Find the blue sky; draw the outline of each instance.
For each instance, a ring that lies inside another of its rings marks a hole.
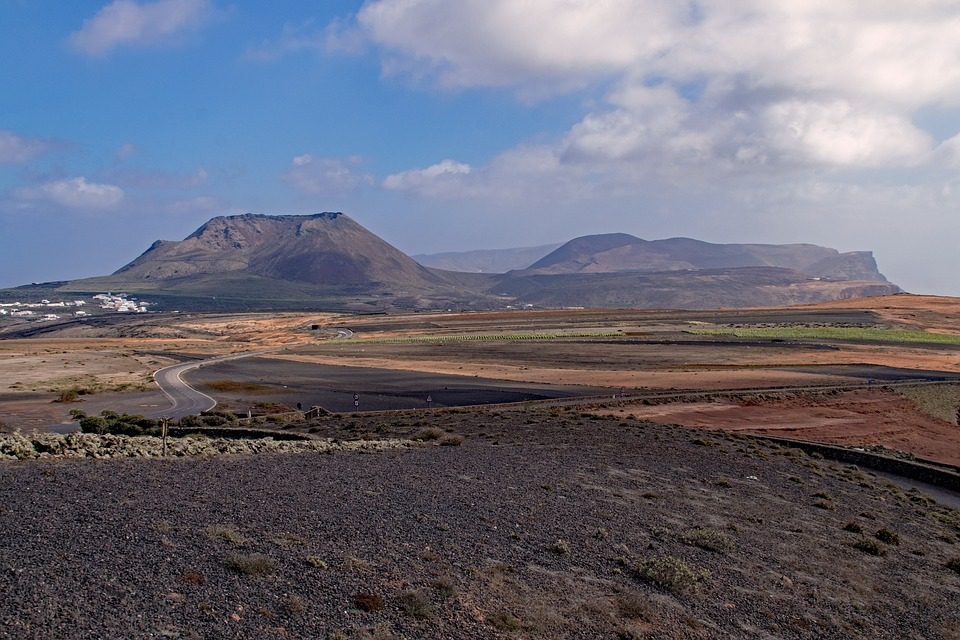
[[[659,0],[344,0],[269,3],[219,0],[3,1],[0,8],[0,287],[112,273],[158,239],[182,240],[210,217],[249,212],[275,214],[341,211],[410,254],[538,245],[595,233],[624,232],[648,239],[683,236],[714,242],[815,243],[845,251],[872,250],[886,276],[910,292],[960,295],[960,8],[956,1],[714,0],[663,3]]]

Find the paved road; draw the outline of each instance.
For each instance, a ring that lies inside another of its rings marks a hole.
[[[240,359],[280,351],[286,347],[279,347],[268,349],[225,356],[194,362],[175,365],[161,369],[155,372],[153,376],[158,385],[171,402],[173,406],[167,409],[150,414],[146,417],[178,419],[190,415],[197,415],[202,412],[213,409],[217,403],[215,399],[193,388],[182,380],[180,376],[187,371],[211,364]],[[354,331],[344,328],[338,330],[337,339],[349,339],[353,337]]]
[[[231,355],[194,362],[175,365],[158,370],[154,374],[154,378],[160,388],[172,403],[172,407],[151,414],[146,417],[157,418],[163,417],[175,419],[190,415],[197,415],[201,412],[210,410],[216,405],[217,401],[211,397],[193,388],[183,381],[180,376],[187,371],[211,364],[275,352],[283,349],[284,347],[270,349]]]

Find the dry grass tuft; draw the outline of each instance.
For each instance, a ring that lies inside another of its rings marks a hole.
[[[697,592],[701,583],[711,575],[705,570],[692,566],[680,559],[672,556],[659,556],[636,563],[627,563],[639,579],[678,595],[689,594]]]
[[[359,609],[363,611],[369,612],[381,610],[385,608],[385,604],[383,598],[375,594],[361,592],[355,594],[352,596],[355,606]]]
[[[400,593],[398,597],[398,602],[401,609],[404,613],[414,618],[421,619],[428,619],[434,615],[435,608],[426,595],[419,591],[412,590],[408,590]]]
[[[239,545],[246,543],[247,539],[240,534],[234,525],[214,525],[207,528],[206,533],[208,538],[212,540],[220,540],[230,542]]]
[[[229,569],[246,575],[257,576],[267,575],[271,573],[275,570],[275,564],[274,560],[265,554],[254,553],[252,554],[228,554],[224,559],[223,564]]]
[[[727,534],[713,529],[697,527],[688,531],[681,535],[681,540],[686,544],[710,551],[721,553],[730,550],[733,546],[733,541]]]

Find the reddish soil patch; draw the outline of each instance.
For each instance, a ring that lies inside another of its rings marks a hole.
[[[698,403],[679,403],[651,406],[631,406],[625,411],[635,417],[667,424],[678,424],[690,427],[783,437],[837,444],[866,446],[877,445],[912,453],[918,457],[960,466],[960,426],[923,414],[912,401],[896,393],[877,389],[847,392],[833,396],[799,396],[781,400],[745,401],[722,400]]]

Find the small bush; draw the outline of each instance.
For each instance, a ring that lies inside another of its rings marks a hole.
[[[547,546],[547,550],[559,555],[569,555],[571,551],[570,543],[566,540],[562,539],[558,539],[552,544]]]
[[[960,557],[955,557],[948,560],[945,564],[946,568],[955,572],[960,573]]]
[[[398,602],[400,607],[403,612],[412,617],[419,619],[427,619],[433,616],[434,612],[434,606],[424,594],[419,591],[410,590],[399,593]]]
[[[855,521],[849,521],[844,525],[843,530],[854,533],[863,533],[863,528],[861,524]]]
[[[464,440],[463,436],[455,434],[446,434],[439,439],[439,444],[442,446],[458,446],[462,444]]]
[[[201,585],[205,583],[205,578],[202,574],[195,572],[189,572],[182,577],[182,581],[187,584],[196,585]]]
[[[244,544],[247,540],[241,535],[233,525],[213,525],[207,528],[206,533],[207,537],[213,540],[220,540],[229,542],[240,545]]]
[[[302,597],[295,595],[289,595],[284,599],[283,604],[284,608],[288,613],[297,614],[304,612],[306,609],[306,604]]]
[[[69,403],[76,402],[80,394],[79,389],[75,388],[71,388],[60,392],[57,398],[52,402],[61,403]]]
[[[495,613],[488,618],[491,625],[495,628],[501,631],[518,631],[522,630],[524,626],[521,620],[514,616],[506,612],[501,611]]]
[[[453,581],[447,577],[439,577],[431,585],[436,592],[443,598],[449,598],[457,594]]]
[[[853,547],[870,555],[881,557],[886,556],[887,551],[880,543],[875,540],[865,538],[857,541]]]
[[[370,612],[384,609],[385,605],[381,596],[369,593],[361,592],[353,595],[353,601],[357,608],[363,611]]]
[[[672,556],[660,556],[644,561],[632,567],[638,578],[677,595],[694,593],[699,589],[700,583],[709,577],[709,572],[689,565],[682,560]]]
[[[717,552],[723,552],[727,551],[733,547],[733,542],[729,536],[722,532],[711,529],[698,527],[686,532],[681,536],[681,540],[686,544],[710,551]]]
[[[224,564],[227,568],[242,574],[254,576],[266,575],[272,573],[275,568],[275,564],[274,560],[265,554],[254,553],[252,554],[228,554],[224,559]]]
[[[439,440],[446,435],[445,431],[437,427],[430,427],[421,429],[411,436],[411,439],[417,441]]]
[[[343,570],[350,572],[361,573],[369,571],[372,567],[371,563],[362,559],[349,555],[343,557]]]
[[[877,531],[874,535],[875,538],[889,545],[898,546],[900,543],[900,538],[897,533],[884,528]]]
[[[328,563],[324,561],[321,557],[314,555],[308,555],[305,559],[306,563],[313,567],[325,570],[329,568]]]

